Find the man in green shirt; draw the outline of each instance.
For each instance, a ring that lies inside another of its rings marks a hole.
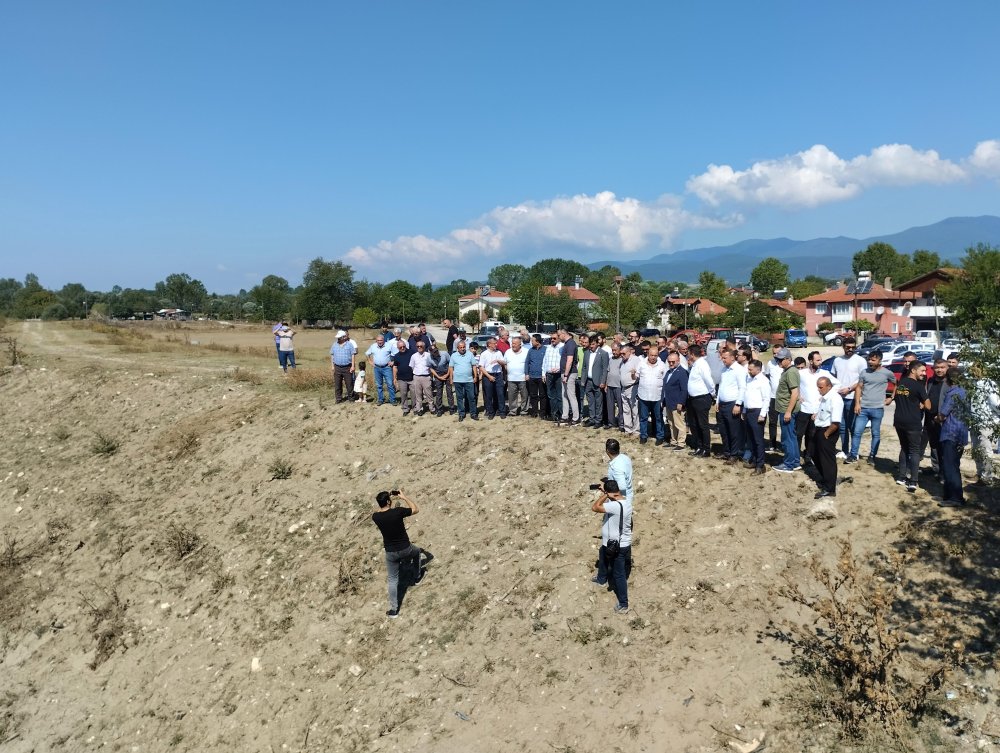
[[[784,451],[784,461],[774,466],[775,471],[790,473],[800,470],[799,444],[795,430],[796,415],[800,410],[800,375],[798,369],[794,368],[790,351],[786,348],[781,348],[774,354],[783,371],[777,388],[775,400],[775,409],[779,416],[781,428],[781,439]]]

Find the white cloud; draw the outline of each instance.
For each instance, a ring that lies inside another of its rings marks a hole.
[[[665,196],[651,203],[628,197],[620,199],[606,190],[595,195],[579,195],[497,208],[465,227],[454,230],[442,237],[404,236],[372,246],[352,248],[345,256],[348,261],[361,267],[371,267],[391,262],[447,263],[460,261],[474,254],[499,256],[510,250],[531,245],[559,244],[624,253],[633,253],[654,244],[666,247],[685,229],[727,227],[743,221],[738,217],[717,218],[693,213],[681,208],[681,198]]]
[[[968,163],[973,170],[990,177],[996,177],[1000,178],[1000,140],[989,140],[978,143],[968,161]]]
[[[376,268],[389,264],[423,264],[421,275],[444,279],[478,257],[501,259],[519,250],[555,245],[599,250],[608,254],[630,254],[655,246],[668,248],[684,230],[733,227],[744,222],[741,213],[719,214],[719,206],[773,206],[794,210],[855,198],[869,188],[951,183],[983,176],[1000,178],[1000,139],[980,142],[971,155],[957,163],[943,158],[934,150],[919,150],[907,144],[889,144],[876,147],[869,152],[846,160],[821,143],[784,158],[760,161],[741,171],[729,165],[710,164],[705,172],[688,179],[685,193],[701,200],[703,209],[684,209],[685,197],[668,194],[650,202],[605,191],[496,208],[474,221],[437,238],[423,235],[402,236],[369,246],[357,246],[346,253],[346,261],[363,268]]]
[[[710,165],[706,172],[687,180],[687,190],[714,207],[727,202],[742,204],[771,205],[789,208],[811,207],[855,197],[867,188],[879,186],[903,186],[929,183],[936,184],[959,181],[968,176],[963,166],[941,158],[935,150],[920,151],[902,143],[878,146],[868,154],[845,160],[823,145],[816,145],[807,150],[781,159],[756,162],[748,170],[737,171],[727,165]]]

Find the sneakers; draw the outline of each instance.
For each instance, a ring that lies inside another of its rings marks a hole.
[[[387,619],[394,619],[398,618],[399,614],[399,609],[391,609],[386,612]]]
[[[844,461],[845,464],[854,464],[858,462],[858,458],[850,456],[847,456],[845,460]]]
[[[840,451],[834,456],[838,459],[844,460],[848,457],[845,452],[841,451]]]
[[[915,493],[916,492],[918,487],[915,483],[909,482],[906,484],[906,488],[907,492],[911,493]]]
[[[934,499],[940,507],[950,507],[954,508],[961,507],[965,504],[961,501],[949,500],[944,499],[935,497]]]
[[[875,462],[875,457],[873,456],[868,456],[866,459],[866,463],[869,465],[874,466]]]
[[[647,439],[646,437],[640,437],[640,441],[639,439],[640,444],[646,444],[648,440]]]
[[[596,576],[594,576],[591,580],[592,583],[599,586],[603,586],[602,587],[607,585],[608,581],[602,581]]]
[[[801,469],[801,466],[788,466],[784,464],[772,466],[773,470],[783,473],[792,473]]]
[[[420,569],[417,578],[412,582],[411,587],[416,587],[420,586],[425,578],[426,574],[426,569]]]
[[[894,480],[896,484],[902,486],[906,486],[908,482],[906,479],[898,478]]]
[[[620,604],[615,606],[613,610],[615,614],[623,615],[629,613],[629,607],[626,605],[622,605]]]
[[[831,492],[825,489],[822,489],[814,495],[814,499],[820,499],[828,497],[836,497],[836,492]]]

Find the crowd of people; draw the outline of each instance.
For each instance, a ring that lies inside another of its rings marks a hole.
[[[993,482],[992,441],[986,433],[969,430],[970,409],[1000,415],[1000,401],[995,390],[977,391],[991,396],[984,406],[970,406],[956,353],[935,361],[930,369],[912,353],[905,353],[901,378],[882,365],[880,351],[861,358],[854,338],[848,338],[828,370],[818,350],[794,359],[787,348],[778,348],[764,362],[750,346],[729,338],[712,353],[682,335],[644,340],[636,330],[607,337],[601,333],[576,334],[561,328],[544,344],[542,335],[502,328],[480,348],[463,329],[446,320],[447,336],[442,344],[422,325],[382,329],[364,355],[346,330],[337,330],[330,352],[336,402],[367,401],[366,373],[372,374],[375,406],[399,406],[403,415],[457,415],[458,421],[530,416],[563,427],[584,427],[613,432],[699,459],[716,458],[731,466],[742,466],[756,476],[772,471],[791,474],[812,466],[818,487],[817,498],[837,495],[838,464],[874,463],[879,451],[884,410],[894,402],[893,424],[900,443],[896,481],[912,493],[921,486],[921,475],[937,477],[943,489],[937,500],[948,507],[965,503],[958,463],[971,440],[976,451],[977,483]],[[275,327],[276,346],[283,369],[295,364],[287,355],[293,334],[284,323]],[[866,454],[861,452],[866,431],[871,436]],[[930,448],[930,467],[918,467]],[[713,428],[720,440],[713,452]],[[770,465],[767,460],[776,453],[780,459]]]

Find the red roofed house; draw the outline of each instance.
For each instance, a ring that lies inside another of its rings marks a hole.
[[[479,312],[481,321],[486,320],[485,310],[487,306],[496,311],[509,303],[510,295],[505,292],[491,290],[489,286],[482,286],[473,293],[458,298],[460,320],[471,309]]]
[[[860,277],[857,283],[838,287],[801,300],[806,306],[806,329],[808,334],[815,334],[817,327],[826,321],[838,326],[848,321],[861,320],[871,321],[876,325],[875,332],[883,334],[911,334],[915,329],[910,311],[919,293],[895,291],[872,282],[870,278]]]
[[[686,327],[689,320],[693,321],[705,315],[715,315],[727,313],[728,309],[707,298],[684,298],[667,296],[662,301],[659,307],[661,326],[670,329],[682,325]]]
[[[805,319],[807,311],[807,305],[802,301],[796,301],[791,298],[786,300],[776,299],[766,299],[760,298],[760,302],[775,310],[796,315]]]
[[[542,294],[547,295],[558,296],[564,291],[568,293],[570,297],[577,302],[579,307],[585,315],[589,315],[590,309],[597,304],[600,300],[598,296],[582,286],[578,282],[572,287],[562,285],[560,281],[553,286],[546,286],[541,289]]]
[[[956,268],[940,267],[897,286],[899,292],[914,293],[916,298],[909,310],[909,315],[913,322],[913,331],[945,329],[952,314],[937,301],[936,291],[937,285],[950,283],[955,277],[962,274],[962,270]]]

